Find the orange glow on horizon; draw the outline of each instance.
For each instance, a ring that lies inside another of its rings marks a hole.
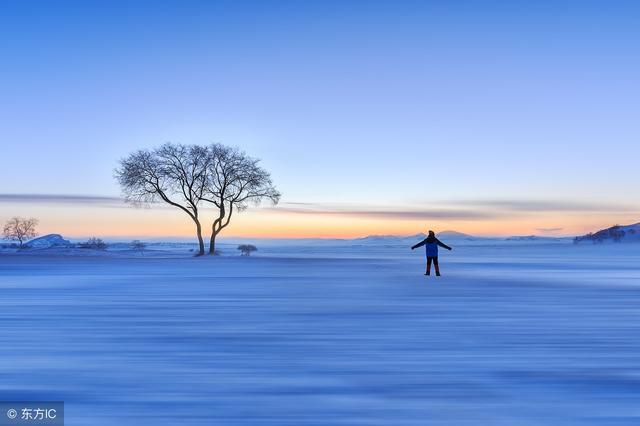
[[[411,235],[431,229],[437,231],[452,230],[478,236],[542,235],[555,236],[570,236],[582,234],[610,226],[616,223],[635,223],[638,219],[632,214],[596,214],[564,213],[560,216],[549,213],[530,214],[490,220],[403,220],[395,218],[371,217],[343,214],[302,214],[274,209],[248,211],[235,216],[230,226],[222,232],[221,237],[284,238],[355,238],[370,235]],[[191,238],[195,236],[195,226],[186,215],[178,210],[165,208],[122,208],[37,205],[33,204],[20,204],[12,206],[0,205],[0,220],[4,221],[13,216],[36,217],[40,219],[39,234],[57,233],[71,238],[94,237],[144,237],[148,238],[175,237]],[[203,217],[203,236],[208,239],[212,215]]]

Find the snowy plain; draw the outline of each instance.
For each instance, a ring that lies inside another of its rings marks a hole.
[[[441,254],[442,277],[424,277],[424,251],[411,251],[406,243],[364,242],[360,244],[341,242],[260,243],[255,257],[236,256],[234,244],[221,245],[223,256],[194,258],[186,244],[154,244],[142,256],[123,245],[110,251],[46,250],[21,253],[4,250],[0,255],[0,400],[65,400],[66,425],[544,425],[640,425],[640,244],[574,245],[569,241],[448,241],[455,249]]]

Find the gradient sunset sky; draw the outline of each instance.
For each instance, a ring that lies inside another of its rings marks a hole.
[[[41,233],[58,232],[66,236],[191,236],[194,228],[184,213],[164,206],[137,209],[124,205],[112,173],[119,159],[136,149],[156,146],[168,141],[190,144],[218,142],[239,147],[261,159],[283,196],[280,206],[253,209],[237,217],[224,235],[266,237],[351,237],[372,234],[404,234],[449,229],[480,235],[573,235],[619,223],[640,222],[640,2],[627,1],[264,1],[51,2],[7,1],[0,3],[0,134],[3,160],[0,169],[0,223],[15,215],[39,217]]]

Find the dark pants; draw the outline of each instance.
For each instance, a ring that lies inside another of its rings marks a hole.
[[[438,276],[440,276],[439,266],[438,262],[438,258],[437,256],[433,257],[429,256],[427,258],[427,265],[426,274],[430,276],[431,265],[432,261],[434,265],[437,277]]]

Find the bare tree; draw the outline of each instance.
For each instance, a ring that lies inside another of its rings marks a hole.
[[[133,249],[138,251],[142,254],[140,255],[144,255],[144,251],[146,247],[146,243],[143,242],[139,240],[133,240],[131,243],[132,250]]]
[[[209,163],[206,188],[201,199],[214,205],[217,209],[218,213],[212,224],[209,250],[209,254],[215,254],[215,242],[216,238],[224,228],[228,226],[234,213],[243,211],[252,204],[257,205],[266,199],[276,205],[281,195],[274,186],[269,173],[258,165],[259,160],[253,158],[238,149],[218,144],[214,144],[208,147],[209,155]]]
[[[3,230],[4,238],[11,241],[19,241],[20,246],[21,248],[26,240],[36,237],[38,235],[36,228],[38,220],[34,218],[30,218],[28,219],[20,217],[13,217],[6,222]]]
[[[188,146],[168,143],[158,148],[150,150],[140,150],[121,160],[120,165],[115,171],[115,176],[121,186],[126,201],[138,205],[162,201],[183,211],[194,222],[199,245],[199,255],[204,255],[204,242],[202,236],[202,228],[199,216],[199,204],[203,197],[207,185],[210,156],[207,148],[193,145]]]

